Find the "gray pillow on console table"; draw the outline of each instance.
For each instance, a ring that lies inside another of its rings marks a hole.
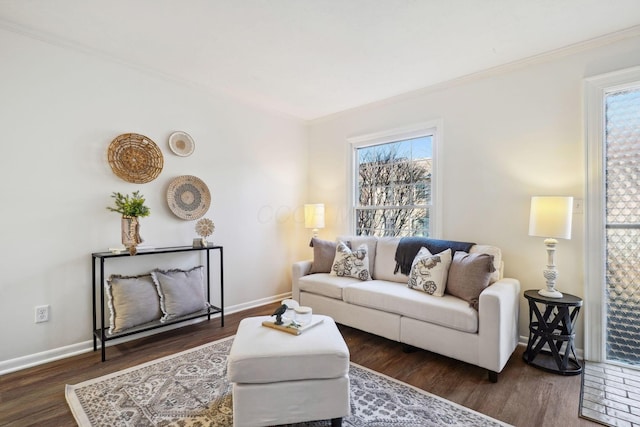
[[[105,285],[110,315],[110,327],[108,333],[111,334],[122,332],[127,329],[153,321],[161,318],[160,304],[158,292],[150,274],[135,276],[123,276],[114,274],[110,276]]]
[[[206,309],[210,306],[206,300],[204,282],[204,266],[198,266],[188,270],[174,269],[165,271],[157,269],[152,271],[151,275],[157,288],[157,291],[160,296],[160,305],[163,315],[161,320],[164,322],[183,316]]]

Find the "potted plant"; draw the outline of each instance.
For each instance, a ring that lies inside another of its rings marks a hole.
[[[108,210],[122,214],[121,224],[122,238],[122,243],[129,251],[130,255],[135,255],[137,251],[136,246],[143,241],[139,233],[139,217],[145,217],[150,215],[150,210],[145,204],[144,196],[138,191],[134,191],[131,195],[124,195],[116,191],[110,196],[114,199],[115,207],[107,207]]]

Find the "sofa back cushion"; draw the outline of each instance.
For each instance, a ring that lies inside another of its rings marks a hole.
[[[366,244],[368,249],[368,254],[370,266],[369,270],[374,280],[385,280],[407,284],[410,276],[399,273],[394,273],[396,266],[395,256],[400,237],[386,237],[364,236],[344,235],[338,237],[335,241],[351,242],[351,248],[356,248],[362,244]],[[480,245],[476,244],[471,247],[468,253],[485,253],[493,256],[495,270],[490,277],[490,284],[502,279],[503,267],[503,263],[501,253],[501,249],[495,246],[487,245]]]
[[[373,273],[374,280],[385,280],[400,283],[407,284],[409,279],[408,275],[403,274],[399,271],[394,273],[396,266],[395,255],[401,237],[379,237],[378,242]]]
[[[364,236],[345,235],[337,237],[336,241],[350,242],[350,248],[357,249],[360,245],[365,244],[367,247],[367,253],[369,260],[369,271],[370,273],[374,271],[374,265],[376,254],[377,244],[378,238],[374,236]]]

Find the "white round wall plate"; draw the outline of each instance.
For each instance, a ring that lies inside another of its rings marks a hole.
[[[172,152],[177,155],[183,157],[190,156],[194,152],[195,148],[195,143],[190,135],[185,132],[179,131],[171,134],[169,138],[169,146]]]

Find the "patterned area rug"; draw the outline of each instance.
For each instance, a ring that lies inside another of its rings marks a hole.
[[[66,385],[66,399],[79,426],[185,426],[233,426],[231,386],[226,379],[226,363],[233,336],[213,343],[75,385]],[[351,363],[349,372],[351,388],[351,415],[343,419],[343,426],[352,427],[375,426],[414,427],[439,426],[505,426],[508,425],[469,409],[355,364]],[[329,426],[330,420],[299,424],[307,426]]]

